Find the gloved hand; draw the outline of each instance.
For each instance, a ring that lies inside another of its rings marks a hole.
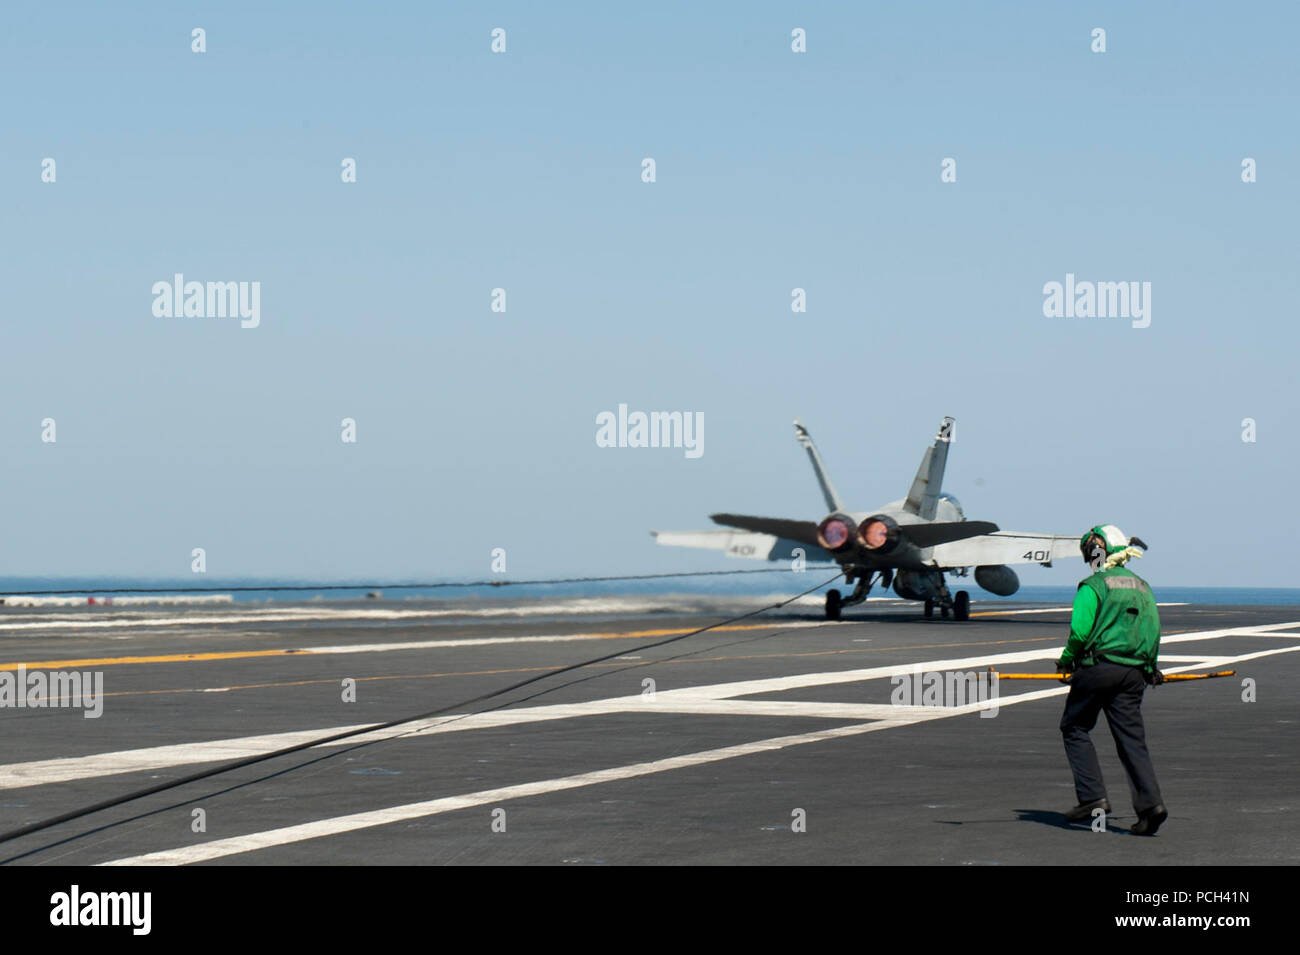
[[[1144,675],[1146,683],[1151,686],[1157,686],[1165,682],[1164,674],[1159,670],[1153,668],[1153,671]]]
[[[1073,665],[1068,665],[1058,661],[1056,664],[1056,671],[1063,675],[1063,682],[1069,683],[1074,671]]]

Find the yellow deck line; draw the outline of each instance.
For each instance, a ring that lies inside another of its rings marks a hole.
[[[235,651],[155,655],[51,660],[24,662],[0,663],[0,671],[12,671],[23,665],[29,670],[44,669],[72,669],[92,667],[157,663],[197,662],[278,656],[313,655],[325,655],[333,652],[334,647],[306,647],[250,651]],[[699,628],[680,628],[617,632],[578,633],[570,635],[575,638],[606,639],[651,637],[690,633]],[[717,632],[762,629],[781,629],[781,623],[718,626],[708,632]]]

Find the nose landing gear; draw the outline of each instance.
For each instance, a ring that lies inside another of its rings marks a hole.
[[[970,605],[969,594],[966,590],[959,591],[954,595],[949,592],[941,577],[938,582],[939,593],[937,598],[925,599],[925,617],[932,617],[935,606],[939,607],[942,616],[945,620],[950,616],[957,621],[965,621],[969,619],[969,609]]]

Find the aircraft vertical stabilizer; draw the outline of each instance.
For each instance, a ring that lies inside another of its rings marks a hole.
[[[839,512],[844,509],[835,490],[831,484],[823,462],[810,435],[796,418],[794,424],[799,442],[806,449],[822,491],[828,509],[833,512]]]
[[[904,504],[904,509],[926,520],[933,520],[936,515],[939,496],[941,492],[949,445],[955,420],[950,417],[944,417],[933,446],[926,451]]]

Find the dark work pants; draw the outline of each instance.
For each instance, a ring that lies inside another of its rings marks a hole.
[[[1140,707],[1145,687],[1141,669],[1103,661],[1075,671],[1060,726],[1067,756],[1074,776],[1077,797],[1080,805],[1107,797],[1096,752],[1089,735],[1096,723],[1099,711],[1104,711],[1121,761],[1127,774],[1134,808],[1139,814],[1163,802],[1147,748]]]

